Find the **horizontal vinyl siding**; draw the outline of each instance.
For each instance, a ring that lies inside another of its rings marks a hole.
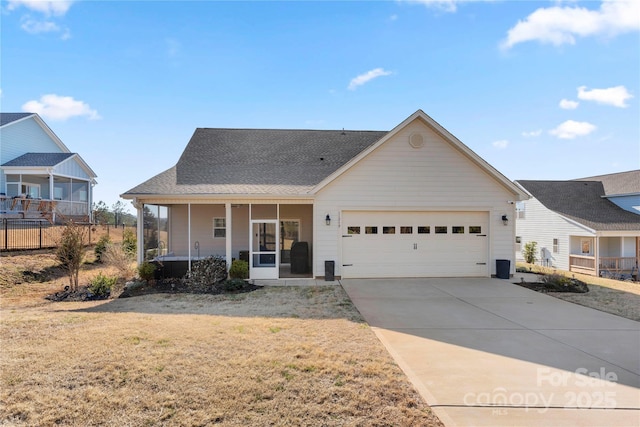
[[[60,148],[40,126],[32,117],[13,124],[10,124],[0,129],[0,165],[5,163],[29,152],[45,152],[56,153],[63,152]],[[0,173],[0,191],[4,193],[6,184],[4,173]]]
[[[336,274],[340,276],[341,238],[339,219],[341,210],[447,211],[451,210],[470,211],[484,211],[489,213],[489,220],[491,273],[495,273],[495,259],[514,259],[514,206],[506,203],[514,197],[509,191],[429,128],[420,122],[415,121],[319,192],[316,198],[316,240],[315,275],[324,275],[324,260],[336,260]],[[409,135],[419,131],[424,136],[424,147],[417,149],[409,146]],[[511,220],[508,226],[502,225],[501,215],[506,213]],[[324,219],[327,213],[332,217],[331,227],[324,226]]]
[[[550,256],[551,266],[563,270],[569,270],[570,241],[569,236],[577,236],[592,237],[593,233],[566,220],[556,213],[548,209],[536,199],[534,198],[523,202],[525,218],[517,220],[516,229],[516,235],[521,237],[521,247],[524,249],[525,244],[533,241],[537,242],[537,254],[536,252],[537,263],[541,263],[541,258],[540,253],[542,249],[547,249]],[[557,238],[559,242],[559,253],[553,253],[553,238]],[[517,252],[517,260],[525,260],[521,252]]]

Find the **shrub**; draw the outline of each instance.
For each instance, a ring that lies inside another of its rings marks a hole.
[[[131,230],[124,230],[123,235],[123,239],[122,246],[125,253],[131,257],[135,257],[137,250],[137,239],[135,233]]]
[[[536,262],[537,256],[537,242],[533,241],[534,242],[529,242],[524,245],[523,255],[525,260],[527,263],[532,264]]]
[[[242,260],[234,260],[231,265],[229,272],[229,277],[233,279],[247,279],[249,276],[249,266],[247,262]]]
[[[127,279],[134,275],[135,268],[131,256],[126,253],[121,245],[113,244],[108,244],[102,256],[102,260],[109,265],[114,266],[118,271],[121,277]]]
[[[95,249],[94,247],[94,252],[96,259],[97,262],[102,262],[104,261],[103,256],[106,250],[108,245],[111,243],[111,238],[107,235],[102,235],[96,244]]]
[[[209,292],[216,290],[216,286],[227,278],[226,261],[223,257],[213,256],[202,260],[198,261],[192,265],[191,271],[186,275],[183,281],[186,287],[193,292]]]
[[[587,284],[577,279],[564,276],[560,274],[555,273],[553,274],[546,275],[540,280],[544,283],[546,291],[565,292],[585,293],[589,291]]]
[[[79,271],[84,259],[84,244],[86,229],[70,221],[63,229],[56,252],[56,256],[62,267],[68,272],[70,291],[75,293],[78,289],[78,281]]]
[[[138,274],[140,278],[148,282],[154,278],[154,274],[156,269],[156,265],[149,262],[145,261],[138,266]]]
[[[88,287],[88,290],[95,295],[102,297],[107,297],[110,295],[112,288],[116,287],[117,281],[117,277],[112,277],[106,276],[100,273],[93,279],[92,279]]]
[[[223,281],[219,286],[220,290],[226,292],[230,292],[239,291],[244,289],[249,285],[245,280],[238,278],[233,278]]]

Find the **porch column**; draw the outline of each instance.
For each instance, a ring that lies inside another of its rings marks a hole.
[[[137,260],[140,265],[144,260],[144,204],[139,202],[134,199],[134,206],[137,212],[137,225],[136,229],[137,235]]]
[[[55,200],[54,191],[54,179],[53,172],[51,169],[49,172],[49,197],[50,201],[54,201]],[[56,208],[52,208],[52,220],[55,224],[56,216]],[[51,203],[51,206],[53,206],[53,203]]]
[[[600,277],[599,256],[599,236],[596,235],[595,240],[594,257],[595,255],[595,273],[596,277]]]
[[[225,218],[226,230],[225,228],[226,257],[227,271],[230,269],[232,261],[232,210],[231,203],[226,202],[225,205]]]
[[[191,269],[191,203],[188,203],[188,270],[190,273]]]

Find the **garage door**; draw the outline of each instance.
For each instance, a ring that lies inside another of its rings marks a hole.
[[[347,278],[405,277],[437,277],[488,276],[488,212],[378,212],[344,211],[342,217],[342,277]]]

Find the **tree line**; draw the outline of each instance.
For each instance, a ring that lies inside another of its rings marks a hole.
[[[135,226],[137,221],[137,216],[126,211],[126,205],[123,201],[119,200],[110,207],[105,202],[101,201],[94,203],[92,207],[93,213],[93,220],[96,224],[103,225],[112,225],[117,226],[122,225],[131,226]]]

